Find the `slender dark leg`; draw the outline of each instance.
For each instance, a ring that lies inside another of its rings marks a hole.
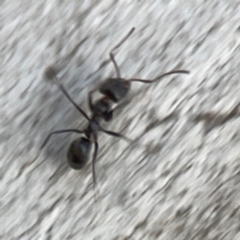
[[[127,40],[130,35],[134,32],[135,28],[132,28],[126,36],[114,47],[113,48],[110,53],[110,59],[113,63],[114,67],[116,71],[117,78],[120,78],[121,75],[120,74],[119,66],[117,64],[116,60],[115,60],[113,52],[117,49]]]
[[[120,103],[115,107],[107,113],[107,118],[104,120],[108,121],[111,121],[113,117],[114,112],[119,109],[125,107],[129,102],[130,104],[130,99],[126,100],[124,100],[124,101]]]
[[[99,197],[99,192],[97,186],[96,172],[95,167],[98,151],[98,147],[97,136],[95,135],[93,135],[94,139],[94,152],[92,162],[92,174],[93,180],[94,196],[94,201],[96,205]]]
[[[94,134],[94,152],[92,162],[92,170],[93,182],[95,188],[96,185],[96,176],[95,165],[97,157],[98,149],[98,145],[97,138]],[[132,141],[130,140],[124,136],[122,134],[110,131],[109,131],[102,129],[101,131],[105,132],[105,133],[110,135],[113,136],[117,137],[122,138],[128,141]]]
[[[71,132],[74,133],[82,134],[85,132],[80,130],[74,129],[65,129],[63,130],[58,130],[50,133],[47,137],[43,143],[41,147],[41,149],[46,145],[52,135],[56,134],[67,133]]]
[[[93,104],[92,97],[93,91],[90,91],[88,94],[88,104],[91,111],[93,111]]]
[[[155,79],[154,80],[140,79],[130,79],[127,81],[134,82],[150,83],[152,83],[158,81],[164,77],[169,75],[176,74],[189,74],[190,72],[186,70],[174,70],[163,74],[159,76]]]
[[[120,133],[115,132],[106,130],[101,127],[100,131],[101,131],[111,136],[121,138],[127,141],[128,142],[132,142],[132,140],[126,137]]]
[[[88,116],[77,104],[70,96],[63,86],[59,81],[57,77],[56,76],[55,71],[52,67],[48,67],[45,71],[46,76],[52,79],[62,92],[68,99],[79,112],[89,121],[90,121],[90,118]]]
[[[95,188],[96,184],[96,178],[95,165],[97,157],[98,149],[98,145],[97,138],[98,137],[94,136],[94,152],[92,162],[92,168],[93,184]]]
[[[131,101],[131,99],[126,99],[124,100],[117,105],[117,106],[112,109],[112,113],[113,112],[119,109],[123,108],[128,105]]]

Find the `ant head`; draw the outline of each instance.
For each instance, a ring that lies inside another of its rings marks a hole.
[[[110,78],[106,80],[104,84],[103,83],[99,90],[100,92],[101,93],[105,95],[109,98],[114,102],[116,103],[120,101],[124,98],[125,98],[128,93],[130,89],[130,82],[124,79],[120,78]]]
[[[68,154],[67,152],[68,163],[72,169],[79,170],[83,168],[89,159],[89,155],[91,151],[92,143],[89,139],[82,137],[74,140],[69,147]]]

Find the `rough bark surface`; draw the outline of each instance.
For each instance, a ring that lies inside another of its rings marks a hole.
[[[240,2],[231,0],[211,1],[196,0],[100,1],[89,0],[81,1],[40,0],[4,1],[0,1],[0,145],[0,239],[8,240],[59,239],[77,239],[132,240],[136,239],[187,240],[240,240],[240,131],[239,109],[240,75]],[[90,114],[87,104],[87,93],[109,77],[115,75],[113,66],[109,60],[108,52],[134,25],[137,30],[117,52],[116,57],[124,77],[155,78],[162,73],[177,68],[190,70],[192,74],[170,76],[152,85],[134,83],[130,94],[131,102],[117,113],[111,123],[103,125],[110,130],[119,131],[135,141],[132,145],[100,133],[99,140],[100,149],[96,166],[99,194],[97,204],[94,203],[94,191],[92,186],[91,161],[79,172],[67,168],[66,153],[70,142],[78,136],[71,134],[54,136],[44,150],[40,151],[40,145],[50,131],[67,128],[84,128],[87,122],[72,106],[53,83],[43,77],[44,70],[50,63],[57,69],[59,78],[76,102]]]

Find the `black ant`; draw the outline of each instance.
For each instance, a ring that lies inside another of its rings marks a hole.
[[[122,138],[128,141],[131,141],[121,134],[103,129],[100,124],[102,120],[109,121],[113,118],[113,113],[116,108],[112,108],[113,103],[117,104],[126,97],[130,89],[132,82],[153,83],[168,75],[175,74],[189,74],[189,71],[183,70],[175,70],[165,73],[154,80],[138,79],[133,78],[131,79],[125,79],[121,77],[119,68],[114,57],[113,51],[119,48],[133,32],[136,28],[132,28],[128,34],[111,50],[110,57],[115,69],[117,77],[115,78],[110,78],[103,82],[99,88],[99,92],[104,96],[93,103],[92,99],[92,95],[94,91],[90,91],[88,95],[88,103],[92,114],[91,118],[83,111],[69,95],[56,76],[55,70],[51,67],[49,67],[45,70],[45,74],[48,78],[52,79],[62,92],[79,112],[87,119],[89,123],[86,129],[82,130],[74,129],[67,129],[55,131],[50,133],[42,144],[42,149],[46,144],[54,133],[55,134],[67,133],[71,132],[86,135],[83,137],[77,138],[71,143],[67,154],[68,162],[71,168],[78,170],[82,169],[88,161],[92,146],[94,143],[94,151],[92,161],[92,169],[93,183],[95,187],[96,181],[95,164],[98,151],[98,139],[97,141],[98,132],[101,131],[112,136]]]

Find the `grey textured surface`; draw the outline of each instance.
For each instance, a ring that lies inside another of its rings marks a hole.
[[[45,1],[0,1],[0,73],[1,79],[0,160],[0,239],[62,239],[123,239],[157,239],[168,240],[193,239],[240,240],[240,186],[239,182],[240,152],[239,87],[240,71],[240,4],[238,0],[206,1],[201,0],[143,1],[67,1],[53,0]],[[39,150],[41,143],[48,132],[57,129],[78,127],[83,128],[87,123],[59,91],[57,87],[43,78],[43,71],[47,65],[52,64],[57,68],[61,81],[76,101],[85,109],[87,93],[107,77],[114,76],[114,69],[108,58],[109,49],[134,26],[136,30],[115,56],[125,77],[153,78],[174,68],[184,68],[191,71],[191,75],[169,77],[151,86],[135,83],[131,93],[132,101],[126,108],[120,111],[106,128],[119,131],[140,143],[129,146],[124,142],[99,134],[100,149],[97,167],[98,186],[100,193],[99,205],[95,205],[90,162],[80,173],[69,169],[66,162],[66,153],[68,145],[75,135],[56,136],[43,151]]]

